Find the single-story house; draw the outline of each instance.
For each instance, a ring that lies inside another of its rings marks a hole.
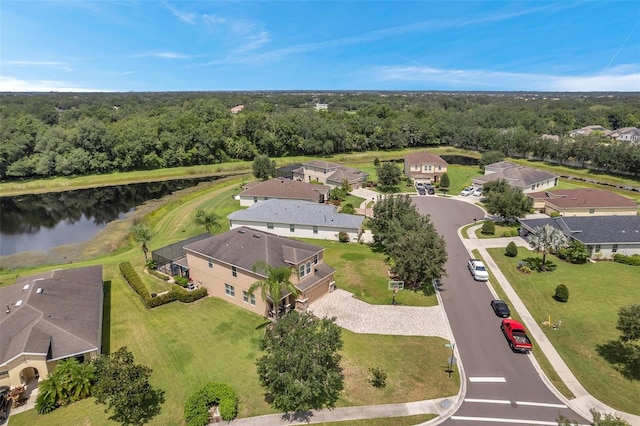
[[[523,166],[506,161],[502,161],[485,166],[485,175],[471,179],[474,187],[481,187],[488,182],[502,179],[506,181],[511,187],[520,189],[523,193],[538,192],[556,186],[559,178],[556,174],[543,170]]]
[[[330,186],[331,188],[340,187],[345,179],[350,184],[352,188],[360,188],[368,180],[369,176],[367,172],[352,168],[339,165],[341,164],[317,160],[313,160],[308,162],[303,163],[302,167],[292,171],[293,179],[305,182],[318,182]]]
[[[269,316],[276,315],[274,300],[262,300],[260,290],[249,296],[248,291],[252,284],[267,277],[262,270],[252,271],[256,262],[265,262],[274,267],[286,266],[291,268],[290,280],[300,292],[297,297],[289,293],[283,293],[281,297],[285,310],[296,309],[306,310],[309,304],[333,290],[334,286],[334,269],[325,263],[323,258],[324,248],[307,243],[244,227],[240,227],[185,246],[191,279],[198,285],[207,288],[209,294],[260,315]]]
[[[284,199],[308,201],[316,203],[324,203],[329,197],[330,187],[326,185],[316,184],[294,180],[279,178],[263,181],[258,181],[247,184],[239,195],[240,203],[241,206],[250,206],[260,201],[272,199]]]
[[[640,143],[640,129],[633,127],[626,127],[610,131],[606,136],[619,141],[625,141],[633,143],[633,144]]]
[[[404,172],[406,176],[414,181],[414,183],[434,183],[438,182],[443,174],[447,172],[448,163],[438,155],[430,153],[426,151],[421,151],[415,153],[409,154],[404,157]]]
[[[101,354],[102,338],[103,304],[103,290],[102,265],[71,269],[57,270],[20,278],[12,285],[0,287],[0,299],[3,306],[0,316],[0,386],[18,387],[23,385],[35,386],[39,380],[47,377],[54,369],[59,361],[69,358],[77,358],[81,363]]]
[[[541,227],[548,224],[563,231],[569,240],[578,240],[587,247],[591,258],[599,257],[605,259],[610,258],[617,253],[628,255],[640,254],[640,216],[573,216],[571,217],[564,217],[533,219],[521,219],[521,235],[525,237],[537,227]]]
[[[587,136],[594,132],[599,132],[604,135],[608,134],[611,131],[599,125],[592,125],[590,126],[586,126],[579,129],[576,129],[569,132],[569,137],[582,136]]]
[[[328,204],[321,204],[305,201],[277,199],[271,199],[257,203],[246,209],[233,212],[227,216],[230,222],[230,228],[233,229],[244,226],[286,237],[313,238],[321,239],[338,240],[338,234],[342,231],[346,232],[349,237],[350,241],[358,241],[362,233],[363,216],[338,213],[335,206]]]
[[[597,215],[601,216],[620,215],[637,215],[639,206],[635,201],[611,191],[591,188],[580,188],[578,189],[568,189],[537,192],[527,194],[533,201],[533,205],[534,209],[549,215],[556,213],[562,216],[582,216]]]
[[[163,247],[156,250],[152,251],[152,260],[156,262],[156,268],[158,271],[170,276],[179,276],[189,278],[189,267],[187,263],[186,253],[184,246],[201,240],[210,237],[210,234],[205,233]]]

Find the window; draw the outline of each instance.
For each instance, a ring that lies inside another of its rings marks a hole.
[[[595,252],[600,252],[601,250],[601,244],[600,246],[599,244],[595,246]]]
[[[438,165],[438,170],[441,171],[442,170],[442,166],[440,165]]]
[[[212,258],[208,258],[208,266],[209,268],[213,268],[213,260]]]
[[[302,264],[299,268],[299,274],[300,278],[304,277],[305,273],[305,266],[303,265]]]
[[[255,294],[251,294],[250,299],[250,304],[254,306],[256,305],[256,303]]]
[[[243,290],[243,299],[244,303],[248,303],[254,306],[255,306],[256,302],[255,301],[255,294],[253,294],[249,295],[248,292]]]
[[[0,377],[6,376],[8,375],[8,371],[0,371]]]
[[[318,255],[316,255],[318,254],[314,255],[314,264],[317,264],[318,262]]]
[[[233,297],[235,297],[235,290],[234,286],[227,284],[225,284],[225,292],[228,296]]]
[[[257,203],[258,202],[258,198],[259,197],[255,196],[253,198],[254,203]]]
[[[589,210],[589,214],[593,214],[595,213],[595,209],[594,208],[590,208]]]
[[[618,245],[617,244],[613,244],[612,248],[611,252],[612,250],[612,253],[617,253],[618,249]]]
[[[270,229],[274,229],[274,224],[272,223],[267,223],[267,228]]]
[[[237,268],[234,266],[232,266],[232,275],[233,277],[237,277]]]
[[[313,234],[318,234],[318,228],[317,226],[313,226]]]
[[[309,260],[306,264],[306,274],[310,274],[311,272],[311,263]]]
[[[295,232],[295,226],[294,224],[290,224],[290,232]]]

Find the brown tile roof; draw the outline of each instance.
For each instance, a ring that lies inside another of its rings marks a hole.
[[[581,207],[588,208],[632,208],[637,209],[638,205],[635,201],[631,199],[610,191],[590,188],[581,188],[577,189],[552,190],[527,194],[532,198],[538,200],[544,200],[549,204],[561,208],[577,208]]]
[[[240,227],[185,246],[185,251],[199,254],[248,271],[252,271],[253,265],[258,261],[265,261],[273,266],[292,266],[324,250],[322,247],[279,236],[245,227]]]
[[[49,355],[49,359],[54,360],[95,350],[100,351],[102,334],[103,292],[102,265],[54,271],[18,279],[15,285],[0,287],[0,299],[3,305],[0,314],[0,364],[5,364],[12,359],[24,353]]]
[[[447,165],[448,163],[439,156],[425,151],[422,151],[410,154],[404,156],[404,161],[409,163],[410,165],[417,164],[432,164]]]
[[[248,187],[239,195],[249,197],[253,196],[303,200],[318,202],[320,201],[320,194],[328,195],[330,187],[323,185],[314,184],[293,180],[279,178],[257,183]]]

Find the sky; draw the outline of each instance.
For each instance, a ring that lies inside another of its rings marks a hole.
[[[64,0],[1,0],[0,5],[0,91],[25,92],[56,91],[60,92],[77,91],[139,92],[148,91],[384,90],[395,91],[640,91],[640,1],[393,1],[246,1]]]

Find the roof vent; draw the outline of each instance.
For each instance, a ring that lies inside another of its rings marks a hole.
[[[262,237],[258,234],[253,234],[253,237],[256,238],[260,238]]]
[[[43,293],[43,289],[41,288],[37,288],[36,292],[37,294],[41,294]]]
[[[28,289],[29,288],[29,284],[25,284],[27,285],[24,285],[22,290],[24,291]]]
[[[22,304],[22,300],[18,300],[15,304],[16,307],[18,307]]]
[[[238,233],[242,234],[246,233],[246,231],[241,229],[237,231],[239,232]]]

